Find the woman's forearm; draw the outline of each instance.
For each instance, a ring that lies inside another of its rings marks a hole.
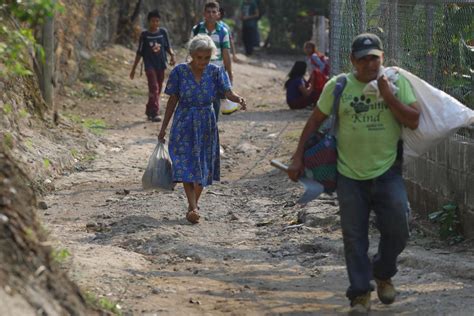
[[[165,131],[167,128],[175,109],[179,98],[177,95],[171,95],[167,103],[165,114],[162,125],[161,126],[161,131]]]

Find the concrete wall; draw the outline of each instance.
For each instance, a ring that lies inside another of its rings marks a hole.
[[[405,167],[404,176],[406,181],[408,193],[411,205],[415,212],[426,216],[430,213],[440,209],[445,204],[452,202],[458,205],[463,230],[465,237],[470,238],[474,237],[474,139],[455,135],[439,145],[427,154]]]

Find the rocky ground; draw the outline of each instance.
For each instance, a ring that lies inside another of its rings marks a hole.
[[[261,55],[235,65],[235,90],[247,98],[249,110],[222,117],[219,126],[221,141],[224,151],[222,158],[222,182],[205,189],[200,207],[203,219],[199,225],[190,225],[184,218],[186,207],[185,195],[181,185],[172,192],[149,192],[141,190],[141,177],[155,145],[159,124],[145,121],[144,106],[147,96],[145,75],[133,81],[127,79],[134,53],[115,45],[89,61],[89,72],[79,84],[66,90],[60,100],[62,115],[93,123],[88,126],[100,136],[93,155],[78,157],[75,172],[63,174],[50,183],[56,189],[44,198],[45,204],[41,215],[57,248],[66,250],[72,255],[65,259],[64,267],[81,288],[115,305],[126,315],[314,315],[348,313],[348,302],[344,295],[348,282],[344,263],[336,197],[325,195],[303,207],[294,203],[303,190],[268,163],[275,158],[287,163],[310,110],[289,111],[284,102],[283,81],[293,62],[290,58]],[[394,280],[400,295],[392,306],[384,306],[372,294],[372,314],[439,315],[471,315],[474,311],[474,266],[472,247],[466,242],[456,247],[448,247],[413,228],[410,244],[400,259],[400,270]],[[375,253],[377,233],[372,231],[371,253]],[[166,99],[162,96],[163,111]]]

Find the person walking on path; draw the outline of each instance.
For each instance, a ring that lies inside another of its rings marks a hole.
[[[160,27],[160,15],[157,10],[153,10],[147,15],[148,25],[148,29],[142,32],[140,36],[138,48],[133,66],[130,75],[130,79],[134,80],[136,68],[141,58],[143,58],[148,84],[149,96],[145,113],[148,119],[154,122],[161,121],[159,114],[159,101],[162,88],[167,61],[167,52],[170,56],[170,61],[169,63],[172,67],[175,63],[175,54],[171,47],[167,30],[164,28]]]
[[[220,7],[219,12],[219,23],[221,23],[227,30],[229,34],[230,42],[230,49],[232,57],[232,61],[235,63],[237,63],[240,61],[237,56],[236,45],[235,47],[234,37],[231,29],[229,25],[223,20],[225,15],[225,11],[224,8]]]
[[[199,34],[206,34],[212,38],[217,48],[216,54],[211,57],[211,63],[218,66],[223,66],[232,84],[233,81],[232,62],[230,55],[230,39],[228,30],[219,21],[220,12],[219,11],[220,7],[218,2],[214,1],[209,1],[204,6],[204,20],[193,27],[192,31],[191,38]],[[216,98],[213,102],[214,111],[216,116],[216,120],[218,120],[219,116],[221,100],[225,96],[218,94]]]
[[[243,0],[241,6],[242,33],[242,39],[244,44],[246,56],[252,55],[254,47],[259,46],[258,21],[260,17],[259,11],[257,3],[253,0]]]
[[[397,157],[397,144],[400,138],[402,125],[412,129],[417,129],[420,114],[412,88],[406,78],[401,75],[396,83],[399,90],[394,94],[391,90],[386,76],[378,76],[382,66],[384,54],[381,40],[375,34],[365,33],[357,36],[353,39],[350,59],[355,72],[346,75],[347,83],[343,91],[338,112],[337,145],[338,156],[337,167],[338,172],[337,187],[346,264],[350,285],[346,293],[354,313],[366,313],[370,308],[370,299],[373,288],[370,282],[374,277],[377,287],[378,298],[385,304],[390,304],[395,301],[396,293],[392,280],[397,271],[397,257],[405,247],[408,239],[407,206],[407,195],[401,172],[401,164]],[[331,112],[337,76],[326,84],[318,103],[303,130],[288,173],[291,180],[295,181],[304,173],[303,158],[305,141],[315,132]],[[371,260],[368,256],[369,238],[368,240],[369,216],[372,209],[376,214],[376,225],[381,235],[377,253]],[[383,101],[379,101],[374,97],[365,96],[362,92],[365,86],[373,80],[377,80],[378,88]]]
[[[203,188],[220,179],[220,163],[219,140],[216,118],[212,104],[218,93],[224,94],[227,99],[240,104],[242,109],[246,110],[246,101],[231,90],[231,84],[227,74],[223,68],[210,63],[211,57],[217,50],[213,41],[208,35],[197,35],[189,42],[189,52],[192,62],[179,64],[171,71],[165,91],[170,97],[168,101],[164,118],[158,137],[159,142],[164,142],[168,125],[174,112],[168,147],[173,166],[173,182],[182,182],[188,202],[188,207],[186,217],[188,221],[194,224],[199,222],[198,204]]]

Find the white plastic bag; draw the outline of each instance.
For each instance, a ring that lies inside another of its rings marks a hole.
[[[142,183],[143,189],[172,190],[174,189],[175,184],[172,180],[172,163],[169,154],[167,146],[162,142],[158,142],[158,143],[149,159],[147,167],[142,177]]]
[[[415,158],[421,156],[440,142],[453,134],[459,129],[463,127],[467,127],[474,123],[474,111],[467,107],[451,96],[427,83],[413,74],[401,68],[397,68],[400,73],[409,81],[413,88],[420,110],[420,116],[418,128],[414,130],[404,127],[402,131],[402,138],[404,142],[404,161],[409,162]]]
[[[404,163],[408,163],[427,152],[436,145],[443,140],[454,134],[457,130],[463,127],[467,127],[474,123],[474,111],[470,109],[448,94],[432,86],[420,78],[409,72],[399,67],[384,68],[384,72],[390,81],[399,79],[394,75],[394,70],[402,75],[410,82],[417,100],[420,112],[420,116],[418,128],[414,130],[407,127],[402,127],[402,134],[404,154]],[[373,92],[375,87],[378,95],[378,87],[376,81],[373,81],[366,86],[367,91]]]
[[[395,84],[399,77],[398,70],[392,67],[388,68],[380,67],[380,69],[379,73],[377,77],[378,79],[381,75],[385,75],[388,78],[390,90],[391,90],[393,94],[397,93],[399,89]],[[370,82],[364,87],[363,92],[364,95],[375,95],[377,101],[383,101],[383,97],[381,96],[379,91],[378,89],[378,85],[377,80],[373,80]]]
[[[221,102],[221,113],[225,115],[231,114],[239,109],[239,104],[231,101],[227,99],[222,99]]]

